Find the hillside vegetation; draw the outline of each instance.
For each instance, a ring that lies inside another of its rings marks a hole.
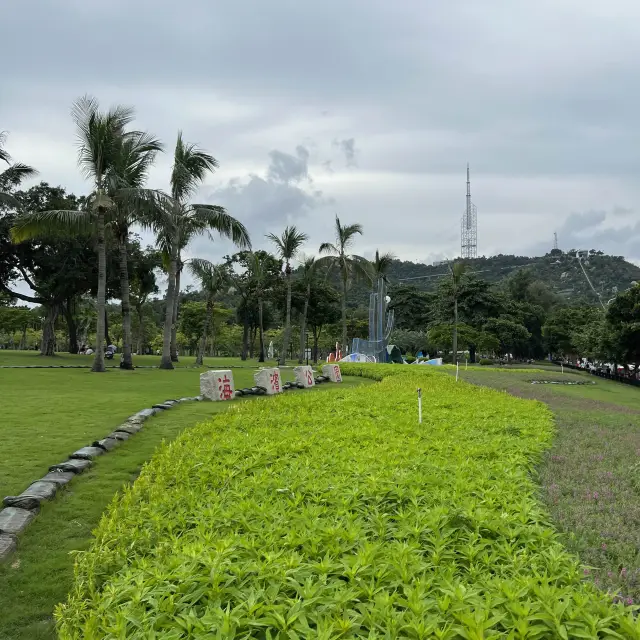
[[[477,273],[478,277],[491,283],[500,283],[519,269],[530,269],[536,277],[556,293],[572,303],[598,304],[598,300],[589,287],[574,252],[553,251],[542,257],[506,255],[483,257],[468,261],[470,271]],[[630,287],[633,281],[640,281],[640,267],[627,261],[621,256],[611,256],[595,251],[588,259],[585,269],[594,286],[600,293],[605,302],[620,292]],[[442,277],[448,274],[447,264],[429,265],[407,261],[394,260],[388,271],[389,282],[393,285],[401,284],[414,286],[423,291],[434,291]],[[355,285],[352,301],[362,303],[368,300],[369,291],[367,287]]]

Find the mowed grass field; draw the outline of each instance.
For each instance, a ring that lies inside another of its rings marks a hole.
[[[20,493],[33,481],[44,475],[50,465],[63,461],[75,450],[107,435],[134,412],[167,399],[198,395],[200,369],[112,371],[96,375],[86,370],[29,370],[0,368],[0,497]],[[20,539],[18,551],[7,564],[0,565],[0,640],[50,640],[55,638],[52,615],[54,606],[66,597],[73,574],[73,551],[87,548],[102,513],[118,490],[133,481],[161,442],[173,440],[185,429],[228,409],[228,403],[195,402],[182,404],[147,421],[143,430],[109,454],[98,458],[91,469],[76,478],[50,503],[44,506],[39,516]],[[212,366],[225,367],[242,364],[246,367],[233,370],[236,387],[251,386],[257,363],[227,359],[207,362]],[[322,393],[330,404],[331,384],[308,391],[291,391],[286,393]],[[30,354],[11,354],[13,361],[19,364],[34,357]],[[370,383],[360,378],[345,378],[345,386]],[[251,397],[236,402],[270,402],[268,397]],[[293,379],[293,370],[283,369],[283,380]]]
[[[640,605],[640,388],[602,379],[585,373],[561,373],[558,367],[548,367],[544,373],[513,373],[509,375],[489,369],[459,372],[463,380],[505,391],[516,396],[540,400],[546,403],[554,413],[557,431],[552,449],[545,454],[538,473],[542,497],[569,550],[577,554],[584,565],[585,578],[593,581],[596,586],[617,595],[617,599],[628,605]],[[532,384],[533,380],[573,381],[587,383],[583,385]]]

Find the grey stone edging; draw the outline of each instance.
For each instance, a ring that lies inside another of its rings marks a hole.
[[[143,424],[147,419],[180,403],[203,400],[202,396],[181,398],[177,400],[169,400],[137,412],[104,438],[95,441],[90,445],[83,447],[72,453],[67,461],[50,466],[47,474],[34,482],[18,496],[6,496],[3,501],[5,508],[0,511],[0,562],[8,559],[17,548],[17,536],[23,532],[39,513],[41,502],[52,500],[59,489],[92,465],[95,458],[114,449],[143,428]]]

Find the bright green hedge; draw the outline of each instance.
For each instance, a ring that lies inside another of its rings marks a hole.
[[[536,497],[536,486],[531,477],[536,462],[552,437],[552,417],[544,405],[456,382],[451,376],[430,368],[375,365],[347,365],[342,371],[384,380],[377,385],[335,389],[331,395],[307,392],[248,402],[186,432],[172,444],[161,448],[133,486],[116,499],[99,525],[92,548],[77,558],[75,586],[67,602],[56,611],[60,638],[64,639],[297,638],[640,638],[634,618],[582,580],[582,569],[562,546]],[[423,388],[424,424],[417,425],[416,386]]]

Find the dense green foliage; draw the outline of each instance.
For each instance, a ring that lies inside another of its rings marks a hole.
[[[283,637],[530,638],[640,637],[640,625],[583,580],[579,564],[561,545],[537,499],[531,472],[553,434],[551,415],[545,406],[460,383],[438,371],[388,366],[347,365],[343,371],[383,380],[379,384],[355,389],[336,389],[329,402],[320,393],[277,397],[267,402],[244,404],[225,415],[193,428],[159,451],[132,487],[119,496],[100,522],[92,548],[78,557],[75,586],[67,603],[57,610],[60,639],[129,638]],[[419,427],[415,410],[415,386],[421,386],[427,410]]]

